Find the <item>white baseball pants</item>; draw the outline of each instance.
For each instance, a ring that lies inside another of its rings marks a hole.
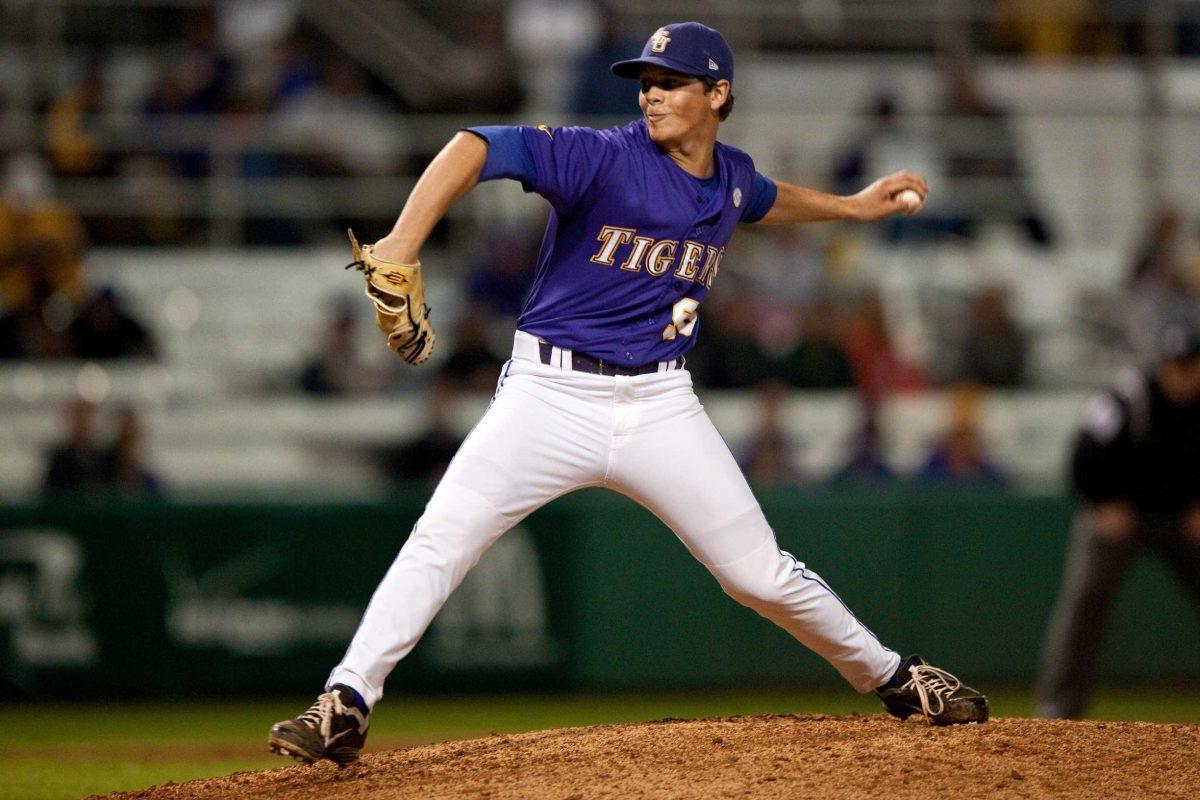
[[[900,663],[898,654],[882,645],[813,571],[778,548],[775,537],[736,462],[695,396],[689,372],[677,369],[627,377],[587,374],[566,368],[541,364],[537,339],[518,330],[512,359],[505,367],[492,404],[456,454],[405,545],[376,590],[343,660],[332,672],[328,682],[353,686],[371,706],[381,697],[385,680],[398,661],[409,653],[444,603],[490,545],[534,510],[557,497],[582,487],[605,486],[627,495],[659,517],[714,576],[727,594],[775,623],[832,664],[861,693],[886,683]],[[553,363],[559,363],[560,351],[554,347]]]

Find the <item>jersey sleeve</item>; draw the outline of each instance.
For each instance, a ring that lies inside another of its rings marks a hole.
[[[477,126],[463,129],[483,139],[489,145],[485,162],[479,177],[479,182],[503,178],[519,180],[528,192],[537,184],[537,169],[520,127],[512,126]]]
[[[759,172],[755,171],[749,199],[744,208],[741,218],[741,222],[752,223],[759,221],[770,211],[776,200],[778,189],[774,182]]]
[[[551,128],[545,125],[523,126],[521,130],[535,165],[536,179],[529,188],[547,199],[559,213],[568,213],[585,195],[611,157],[614,145],[604,132],[582,127]]]

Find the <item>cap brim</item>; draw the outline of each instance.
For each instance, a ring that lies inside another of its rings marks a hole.
[[[704,73],[698,72],[693,68],[670,59],[656,56],[647,57],[617,62],[611,65],[611,72],[621,78],[638,79],[643,69],[647,66],[656,66],[683,74],[698,77],[705,77]]]

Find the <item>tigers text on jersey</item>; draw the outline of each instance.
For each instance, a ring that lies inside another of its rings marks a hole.
[[[540,253],[534,283],[516,327],[559,346],[629,367],[675,359],[690,349],[697,335],[697,309],[717,276],[736,223],[760,220],[775,200],[775,185],[757,173],[748,154],[717,142],[714,151],[715,174],[704,181],[686,172],[652,142],[643,119],[614,129],[528,127],[469,129],[489,142],[489,163],[482,178],[513,177],[548,200],[552,207]],[[519,131],[529,155],[526,165],[499,169],[491,162],[495,146],[511,131]]]

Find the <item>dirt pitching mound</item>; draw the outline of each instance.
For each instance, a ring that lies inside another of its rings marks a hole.
[[[841,798],[1018,797],[1107,798],[1200,796],[1200,725],[997,719],[985,724],[934,729],[915,719],[903,723],[884,716],[773,715],[599,726],[490,737],[367,754],[354,766],[341,770],[328,763],[251,772],[109,796],[145,800],[204,800],[254,798],[389,800],[397,798],[552,798],[559,800],[594,798]]]

